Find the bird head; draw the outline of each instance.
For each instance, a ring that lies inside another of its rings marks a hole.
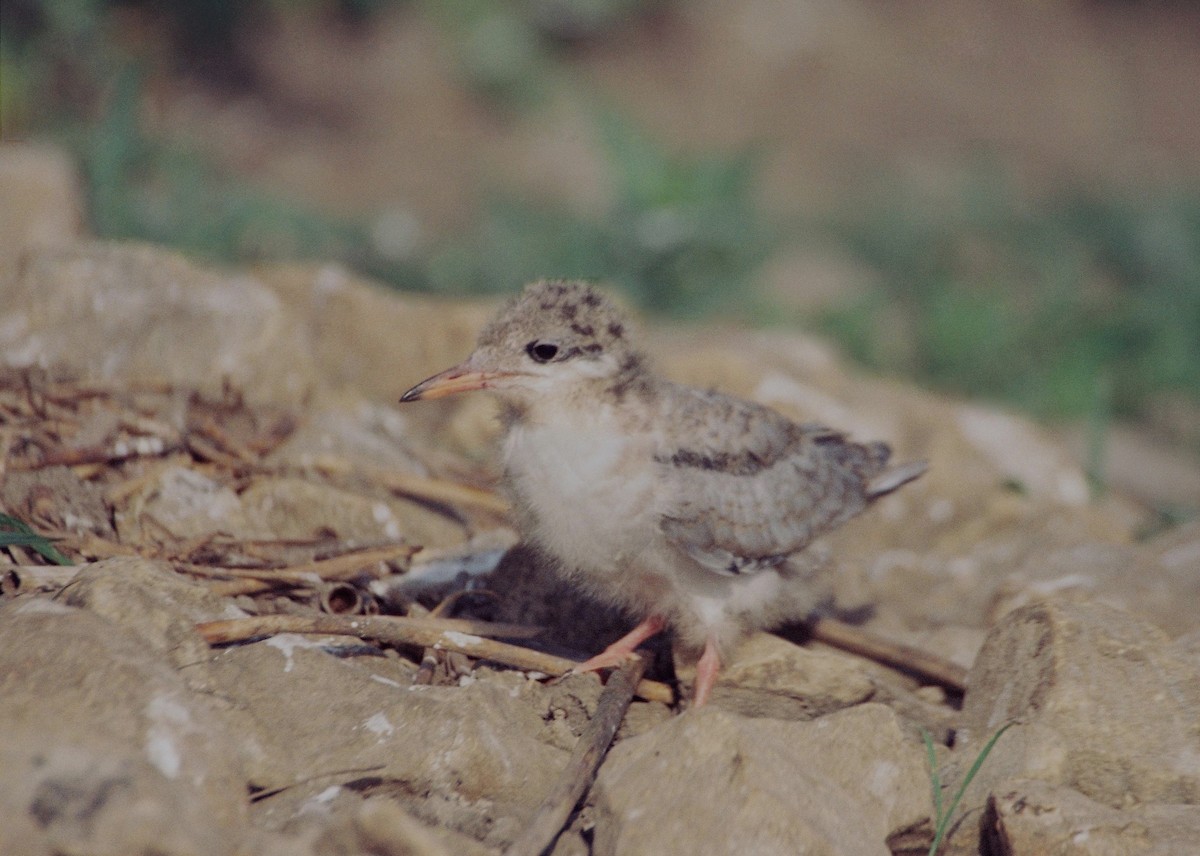
[[[400,397],[403,402],[437,398],[462,392],[483,389],[492,390],[515,404],[529,399],[563,395],[595,384],[615,386],[642,369],[642,357],[628,341],[627,322],[614,304],[598,290],[581,281],[545,280],[530,284],[482,330],[474,351],[465,361],[418,384]]]

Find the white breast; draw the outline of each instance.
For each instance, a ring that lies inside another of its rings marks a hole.
[[[550,422],[525,421],[512,426],[504,447],[506,469],[517,498],[531,510],[536,538],[573,569],[608,572],[642,551],[657,534],[657,497],[648,447],[620,430],[612,414],[592,412],[584,414],[557,414]]]

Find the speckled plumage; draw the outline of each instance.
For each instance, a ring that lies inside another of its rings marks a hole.
[[[858,444],[825,427],[797,424],[762,405],[673,383],[651,374],[621,312],[597,289],[579,282],[543,281],[530,285],[481,332],[475,351],[464,363],[409,390],[405,401],[472,389],[492,389],[504,404],[504,484],[514,503],[523,535],[559,562],[562,572],[595,595],[640,617],[661,616],[684,646],[707,651],[714,681],[719,656],[748,632],[805,616],[816,603],[802,569],[790,559],[816,538],[862,511],[872,500],[921,475],[923,462],[887,470],[890,449],[883,443]]]

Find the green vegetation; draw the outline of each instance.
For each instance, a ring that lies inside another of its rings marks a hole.
[[[936,856],[949,829],[952,818],[968,788],[999,739],[1016,722],[1009,722],[996,731],[980,751],[948,806],[944,805],[942,792],[943,787],[938,770],[935,747],[931,735],[923,729],[921,733],[926,749],[931,781],[931,789],[934,806],[934,837],[928,851],[928,856]]]
[[[669,154],[611,111],[602,115],[598,124],[615,184],[612,204],[596,219],[585,218],[559,206],[535,204],[501,196],[493,199],[476,233],[440,251],[431,261],[430,278],[436,288],[500,293],[539,276],[583,277],[615,283],[643,307],[655,312],[694,316],[718,310],[745,310],[753,301],[753,274],[774,248],[778,240],[756,208],[753,191],[754,157],[749,154],[721,157],[691,158]]]
[[[25,523],[17,518],[0,512],[0,549],[12,546],[29,547],[49,561],[59,565],[72,565],[72,561],[60,553],[49,539],[36,533]]]
[[[1089,417],[1102,423],[1110,415],[1139,415],[1153,396],[1178,393],[1200,401],[1200,195],[1181,191],[1148,193],[1137,199],[1073,191],[1027,206],[995,176],[982,175],[952,199],[934,199],[910,192],[883,194],[858,206],[860,213],[824,228],[881,275],[878,288],[864,297],[825,313],[818,322],[864,363],[887,371],[919,377],[947,389],[1008,402],[1044,417]]]
[[[242,262],[262,259],[327,258],[341,259],[375,273],[388,267],[371,249],[367,227],[323,216],[253,189],[216,169],[200,155],[179,146],[147,138],[139,128],[140,76],[133,66],[126,66],[116,77],[106,110],[97,122],[87,127],[71,126],[64,136],[78,154],[87,182],[92,227],[100,236],[146,240],[173,246],[197,256],[217,261]],[[403,282],[402,272],[390,271],[392,278]]]

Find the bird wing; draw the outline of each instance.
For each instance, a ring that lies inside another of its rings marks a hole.
[[[669,432],[676,438],[687,437],[688,446],[663,447],[655,457],[671,493],[670,509],[658,524],[666,537],[700,565],[720,574],[739,575],[775,566],[820,535],[860,512],[879,492],[872,492],[872,479],[882,473],[891,450],[883,443],[859,444],[848,441],[843,434],[818,425],[800,425],[767,408],[719,394],[676,387],[672,417],[679,429]]]

